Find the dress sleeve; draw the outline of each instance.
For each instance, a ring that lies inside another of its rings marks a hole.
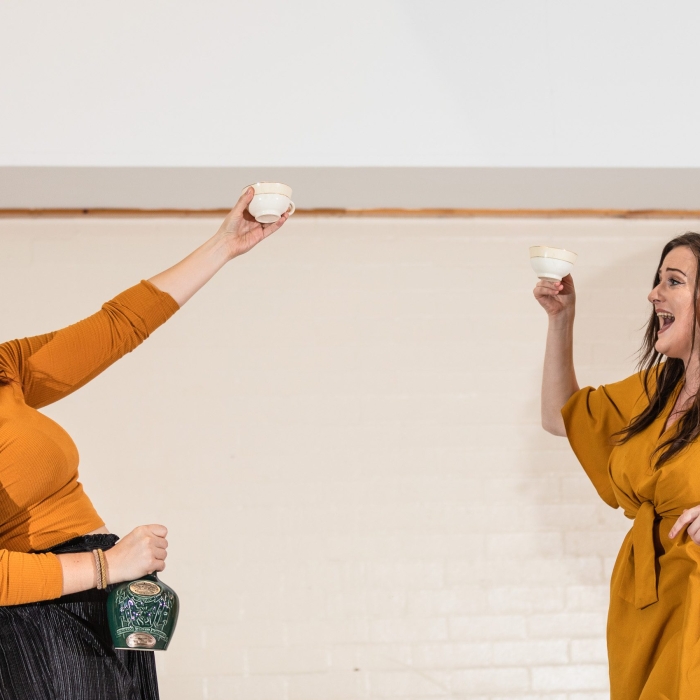
[[[55,554],[48,553],[42,554],[29,554],[0,549],[0,606],[15,605],[58,598],[62,595],[63,581],[62,567],[58,558]]]
[[[137,346],[179,309],[177,302],[168,294],[162,291],[145,279],[104,304],[98,312],[79,322],[52,333],[7,342],[0,345],[0,366],[8,376],[19,381],[27,404],[35,408],[46,406],[68,395],[84,385]]]
[[[612,435],[627,426],[633,416],[634,408],[644,394],[643,382],[640,374],[636,374],[622,381],[601,386],[596,389],[589,387],[582,388],[571,396],[561,411],[566,429],[567,437],[575,454],[600,496],[608,505],[617,508],[618,504],[611,485],[608,470],[608,461],[614,445]]]

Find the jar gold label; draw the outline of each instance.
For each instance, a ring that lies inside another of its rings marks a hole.
[[[147,633],[139,633],[131,633],[126,639],[126,643],[129,648],[153,648],[156,644],[156,638]]]
[[[161,587],[155,583],[142,580],[133,582],[129,586],[129,590],[136,595],[149,596],[158,595],[161,591]]]

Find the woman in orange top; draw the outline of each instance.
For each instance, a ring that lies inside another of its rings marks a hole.
[[[560,282],[539,281],[533,293],[549,315],[542,393],[542,425],[549,433],[568,437],[574,451],[602,499],[612,507],[621,507],[634,522],[622,545],[612,573],[607,633],[611,700],[697,700],[700,696],[700,505],[700,328],[698,317],[700,282],[700,234],[688,233],[671,240],[663,250],[651,293],[647,297],[653,306],[640,359],[640,372],[622,381],[598,387],[579,389],[574,369],[572,347],[575,296],[573,281],[569,275]]]
[[[167,552],[166,527],[156,524],[140,526],[120,540],[109,533],[78,481],[78,453],[69,436],[56,423],[36,410],[60,399],[78,389],[136,346],[176,311],[227,262],[244,253],[285,223],[287,213],[277,223],[260,226],[246,210],[254,194],[249,187],[214,236],[175,266],[119,294],[95,314],[60,331],[0,344],[0,699],[26,700],[155,700],[158,696],[153,652],[113,650],[106,620],[106,591],[101,589],[93,549],[105,549],[108,583],[113,584],[164,569]]]

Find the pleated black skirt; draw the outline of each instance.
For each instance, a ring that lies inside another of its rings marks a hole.
[[[65,596],[55,600],[22,605],[0,607],[0,700],[155,700],[159,698],[156,674],[154,652],[118,650],[113,649],[108,625],[106,607],[107,591],[92,590]],[[114,535],[90,535],[76,538],[48,550],[57,554],[111,548],[119,539]]]

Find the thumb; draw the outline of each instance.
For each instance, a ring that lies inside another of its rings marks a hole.
[[[243,215],[243,213],[254,197],[255,192],[253,187],[249,186],[244,191],[239,198],[237,202],[227,217],[237,218]]]
[[[163,537],[167,536],[168,531],[166,527],[160,524],[151,524],[146,527],[150,532],[152,534],[158,537]]]

